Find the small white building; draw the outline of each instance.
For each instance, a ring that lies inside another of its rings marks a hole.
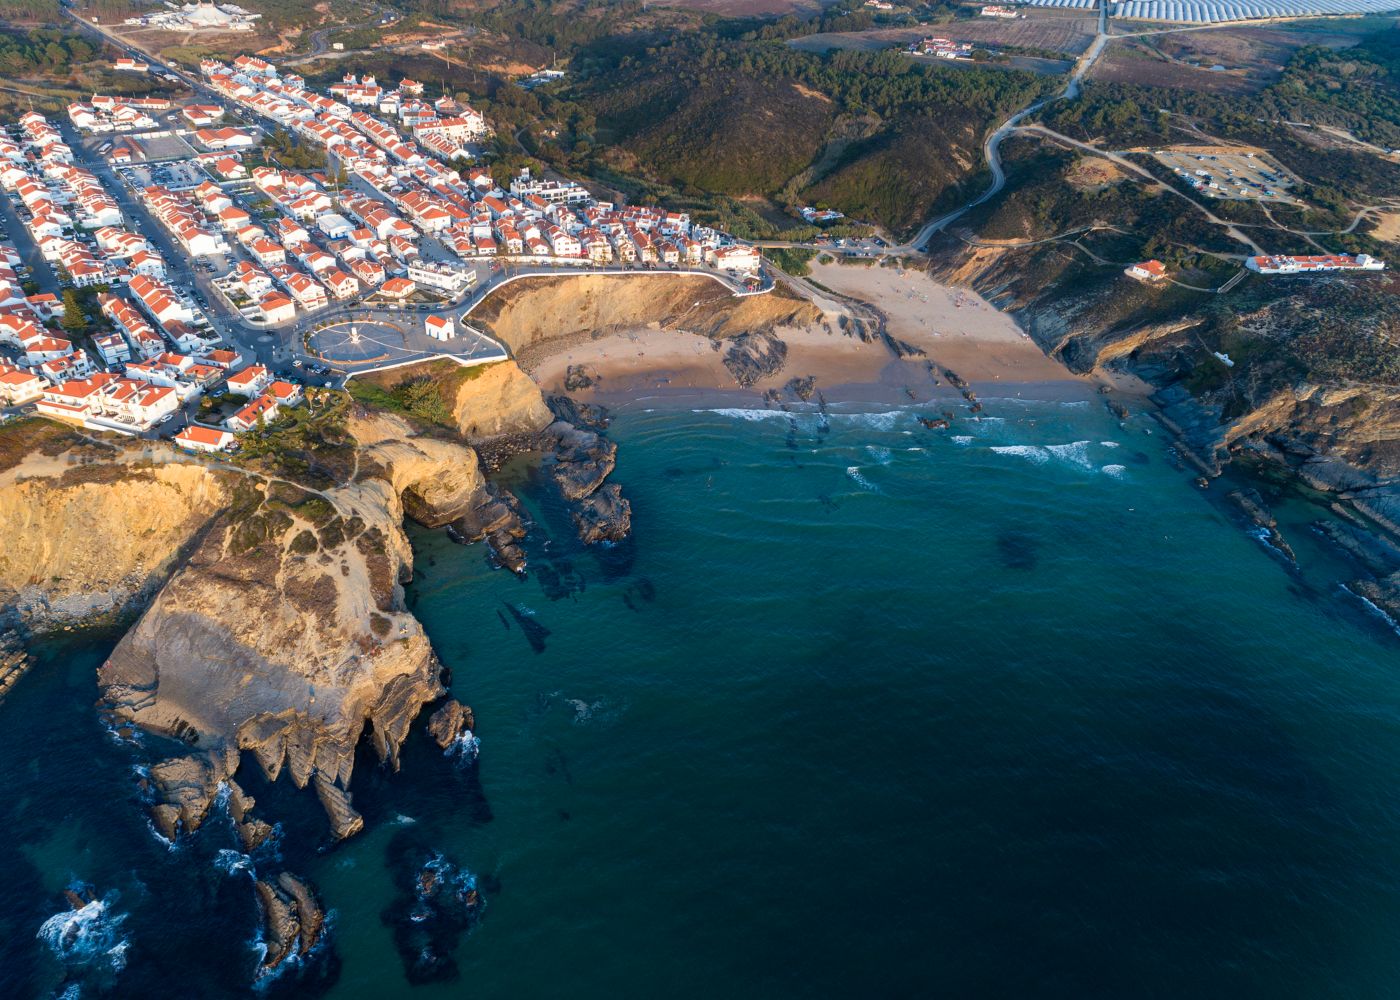
[[[231,447],[235,440],[234,434],[228,430],[196,424],[190,424],[175,435],[174,440],[176,445],[191,451],[214,453],[226,451]]]
[[[228,377],[227,382],[227,388],[230,393],[251,398],[256,398],[265,392],[272,381],[271,374],[267,368],[261,365],[251,365]]]
[[[446,341],[455,337],[455,324],[452,317],[427,316],[425,320],[425,332],[430,338],[441,341]]]

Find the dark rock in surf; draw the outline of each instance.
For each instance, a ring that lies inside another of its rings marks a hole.
[[[788,349],[786,343],[769,331],[756,331],[743,334],[731,340],[722,362],[741,387],[750,388],[758,381],[778,374],[785,366]]]
[[[1279,531],[1275,517],[1265,506],[1263,500],[1257,491],[1252,488],[1230,492],[1229,497],[1249,520],[1253,524],[1264,532],[1267,543],[1286,558],[1291,563],[1296,565],[1296,557],[1291,547]]]
[[[449,700],[432,714],[428,723],[428,733],[441,748],[446,750],[460,737],[466,732],[474,729],[474,716],[470,708],[453,699]]]
[[[519,576],[526,569],[526,555],[517,541],[525,536],[526,528],[518,499],[507,490],[489,482],[480,492],[475,503],[447,527],[447,533],[452,540],[464,545],[486,540],[497,565],[503,566]]]
[[[405,974],[412,985],[456,980],[460,973],[452,954],[457,950],[462,937],[479,922],[485,905],[476,876],[437,853],[398,838],[390,846],[389,867],[399,891],[395,901],[383,914],[382,920],[392,928],[396,945],[404,965]]]
[[[564,386],[567,391],[573,392],[594,387],[602,378],[591,365],[569,365],[566,370]]]
[[[275,878],[256,881],[255,888],[263,923],[263,938],[266,950],[256,977],[261,979],[277,971],[287,962],[308,957],[321,940],[325,929],[324,912],[308,884],[289,873],[283,872]]]
[[[572,516],[580,538],[586,545],[598,542],[620,542],[629,536],[631,529],[631,504],[621,495],[621,488],[616,484],[610,482],[579,503]]]
[[[804,377],[795,377],[790,379],[785,386],[786,391],[797,398],[805,402],[811,399],[815,391],[816,377],[811,375]]]
[[[10,631],[0,633],[0,701],[4,698],[18,680],[32,665],[33,661],[24,648],[17,633]]]
[[[556,419],[580,427],[599,432],[606,430],[610,423],[611,417],[606,408],[597,404],[579,402],[567,396],[551,395],[545,401]]]

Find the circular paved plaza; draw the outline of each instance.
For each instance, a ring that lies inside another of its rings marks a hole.
[[[397,323],[384,320],[352,320],[346,319],[319,325],[307,336],[310,352],[331,363],[342,365],[361,365],[388,362],[412,353],[406,346],[404,328]]]

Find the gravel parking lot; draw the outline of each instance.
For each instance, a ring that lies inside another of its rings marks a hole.
[[[1294,205],[1298,200],[1292,192],[1297,180],[1280,166],[1261,153],[1196,150],[1158,150],[1154,154],[1159,161],[1206,196],[1230,200],[1252,200]]]

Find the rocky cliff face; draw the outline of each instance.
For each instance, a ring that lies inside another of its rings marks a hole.
[[[231,479],[197,464],[143,464],[139,452],[121,452],[106,460],[81,464],[73,452],[51,457],[36,453],[0,475],[0,524],[5,525],[5,538],[0,547],[0,615],[30,627],[48,627],[141,605],[167,577],[182,551],[228,502]]]
[[[462,382],[457,391],[452,409],[459,433],[470,442],[510,435],[536,433],[550,424],[553,418],[537,386],[512,360],[482,367],[471,379]]]
[[[156,822],[167,834],[198,827],[219,782],[234,775],[246,750],[271,781],[285,769],[298,788],[314,787],[338,837],[355,832],[361,823],[348,802],[355,746],[367,730],[380,757],[396,766],[398,749],[420,707],[442,695],[438,664],[420,624],[403,607],[401,582],[411,574],[411,552],[401,526],[406,510],[427,524],[443,524],[457,516],[484,485],[473,452],[450,442],[392,437],[393,421],[372,424],[374,435],[359,457],[361,474],[349,485],[321,491],[249,475],[232,487],[231,499],[98,673],[108,710],[118,722],[184,740],[193,750],[195,780],[181,782],[175,812],[157,807]]]
[[[707,276],[677,273],[634,279],[618,276],[586,275],[519,281],[497,290],[472,315],[472,320],[506,343],[517,356],[528,357],[530,349],[551,340],[653,326],[669,329],[681,329],[720,338],[789,326],[811,325],[823,321],[819,309],[804,300],[792,298],[782,291],[736,299],[727,288]]]

